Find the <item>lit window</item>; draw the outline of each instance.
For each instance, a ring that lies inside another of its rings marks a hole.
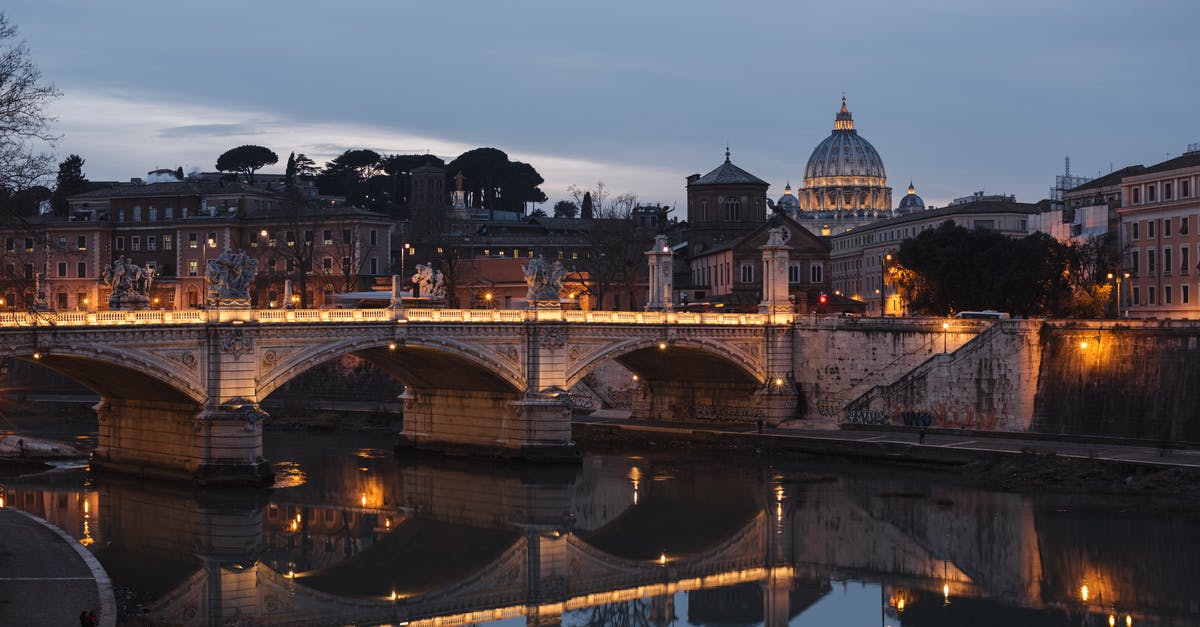
[[[198,270],[198,260],[190,260],[187,262],[188,266],[188,272],[189,276],[197,276]]]
[[[172,236],[168,235],[163,235],[163,249],[168,251],[172,249]]]

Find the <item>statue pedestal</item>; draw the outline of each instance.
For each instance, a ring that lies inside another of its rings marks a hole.
[[[558,310],[562,308],[561,301],[557,298],[552,300],[548,299],[543,299],[527,300],[526,305],[527,309],[534,310]]]
[[[115,299],[109,298],[109,310],[145,310],[150,308],[150,301],[148,297],[142,294],[134,293],[129,293]]]
[[[224,298],[210,299],[205,306],[210,309],[251,309],[250,299],[247,296],[242,298]]]

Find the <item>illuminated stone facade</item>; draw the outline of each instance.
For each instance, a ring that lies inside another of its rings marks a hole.
[[[795,215],[797,220],[816,235],[829,235],[844,232],[856,227],[892,217],[891,188],[887,186],[886,174],[881,158],[873,146],[855,130],[852,116],[843,97],[841,108],[836,117],[833,132],[814,149],[807,163],[802,188],[798,190],[799,211]]]

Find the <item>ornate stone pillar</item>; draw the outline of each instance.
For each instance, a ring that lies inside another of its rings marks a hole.
[[[762,301],[759,307],[760,313],[769,315],[772,323],[779,324],[791,323],[793,307],[788,297],[788,269],[790,248],[783,243],[784,228],[769,229],[767,243],[759,248],[763,255],[763,278]]]
[[[651,250],[644,252],[648,259],[649,269],[649,290],[647,303],[645,307],[646,311],[671,311],[673,307],[673,254],[666,235],[658,235]]]

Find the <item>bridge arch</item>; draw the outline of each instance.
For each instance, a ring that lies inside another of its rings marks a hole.
[[[568,388],[580,382],[590,372],[605,362],[617,361],[650,379],[683,379],[698,383],[713,381],[760,385],[766,382],[768,375],[757,360],[728,344],[705,338],[678,337],[668,340],[657,338],[636,338],[611,345],[569,366],[565,376]]]
[[[42,346],[19,343],[0,350],[0,356],[17,358],[46,368],[77,382],[105,398],[114,399],[148,401],[161,401],[203,406],[207,397],[195,374],[198,365],[195,356],[189,353],[183,362],[175,362],[155,354],[140,350],[88,342]]]
[[[351,353],[373,364],[408,385],[427,388],[450,387],[457,389],[516,393],[524,390],[524,377],[520,371],[476,346],[451,339],[414,337],[398,339],[390,336],[350,339],[307,347],[289,355],[264,373],[256,385],[258,400],[262,400],[292,379],[315,366]]]

